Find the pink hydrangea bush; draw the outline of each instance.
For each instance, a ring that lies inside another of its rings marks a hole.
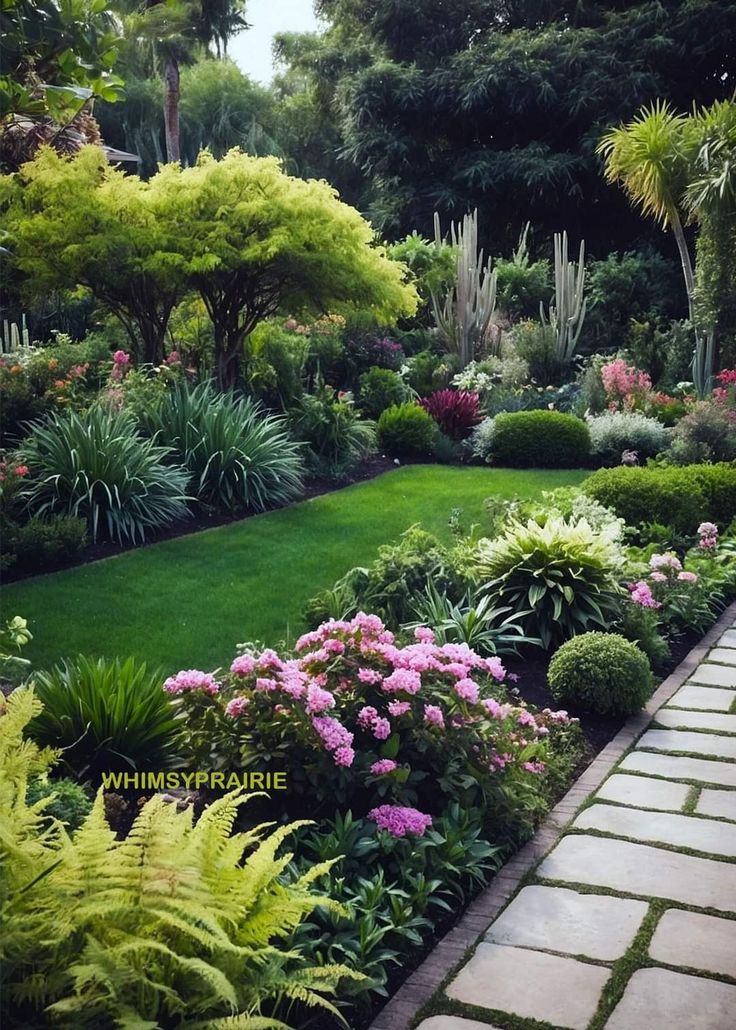
[[[565,713],[533,712],[522,704],[511,702],[503,685],[507,673],[499,657],[483,658],[464,644],[435,644],[431,629],[416,629],[415,642],[400,646],[378,616],[360,613],[350,621],[329,621],[298,639],[293,655],[280,655],[272,650],[238,655],[227,673],[217,675],[218,691],[211,690],[210,680],[196,688],[188,672],[166,681],[185,722],[188,747],[208,767],[284,768],[289,779],[288,806],[298,795],[313,815],[321,803],[331,810],[337,804],[351,803],[364,812],[377,812],[388,803],[430,815],[460,796],[467,804],[489,803],[517,782],[534,795],[534,781],[543,780],[553,735],[571,722]],[[408,820],[406,832],[420,823]]]

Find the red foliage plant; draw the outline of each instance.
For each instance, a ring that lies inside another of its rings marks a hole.
[[[455,440],[463,439],[469,436],[473,429],[482,419],[478,394],[474,392],[443,389],[421,400],[420,403],[435,421],[445,435]]]

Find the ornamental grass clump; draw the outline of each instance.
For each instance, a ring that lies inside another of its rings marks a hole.
[[[454,440],[466,439],[483,417],[480,411],[479,396],[476,392],[465,390],[444,389],[436,392],[420,401],[421,406],[428,412],[437,424],[442,433]]]
[[[270,767],[286,770],[290,789],[284,803],[310,811],[332,812],[337,802],[399,834],[423,832],[450,801],[504,805],[503,797],[518,799],[519,809],[540,804],[552,730],[568,724],[564,713],[535,713],[508,699],[502,684],[507,674],[499,657],[483,658],[465,644],[436,644],[431,629],[417,628],[414,643],[402,648],[377,616],[361,612],[350,620],[331,620],[298,639],[293,657],[270,651],[247,650],[234,660],[218,691],[186,689],[176,697],[187,752],[204,768]],[[384,806],[398,806],[398,815]]]
[[[142,543],[149,531],[162,528],[187,515],[189,473],[177,463],[171,450],[159,442],[141,437],[132,416],[94,406],[84,415],[73,411],[52,414],[46,421],[33,423],[29,437],[23,442],[22,455],[30,473],[23,491],[30,510],[35,516],[68,515],[85,519],[93,542],[105,538],[121,543]]]
[[[266,414],[249,398],[237,398],[229,393],[218,393],[211,384],[205,383],[192,387],[183,383],[166,395],[159,407],[148,412],[145,418],[146,428],[157,440],[170,448],[175,460],[184,465],[191,477],[191,490],[202,506],[223,512],[261,511],[284,504],[298,496],[302,487],[303,463],[298,444],[290,439],[283,419]]]
[[[559,702],[601,715],[614,716],[633,715],[642,708],[652,693],[653,679],[647,657],[636,645],[616,634],[592,632],[579,636],[563,645],[555,654],[549,666],[548,677],[551,694]]]
[[[505,533],[497,539],[480,541],[477,554],[479,576],[486,582],[481,591],[518,613],[518,621],[526,636],[539,638],[545,649],[593,627],[605,627],[619,612],[622,592],[617,582],[617,573],[624,561],[616,541],[616,527],[611,525],[596,534],[585,519],[574,521],[554,516],[542,523],[532,520],[512,523]]]

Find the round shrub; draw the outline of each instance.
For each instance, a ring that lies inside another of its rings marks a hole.
[[[721,463],[714,465],[697,465],[678,467],[622,467],[598,470],[587,478],[583,486],[584,491],[633,526],[642,523],[658,522],[684,533],[695,533],[700,522],[711,521],[721,526],[727,525],[736,510],[736,464]]]
[[[383,411],[392,406],[399,405],[406,399],[407,393],[406,387],[398,373],[386,368],[374,367],[361,375],[359,381],[359,405],[361,409],[368,417],[377,419]]]
[[[380,416],[377,427],[379,447],[389,454],[401,456],[425,456],[431,453],[437,432],[434,420],[419,404],[408,402],[387,408]]]
[[[579,709],[612,716],[634,714],[642,708],[652,693],[653,680],[647,656],[635,645],[618,634],[591,632],[576,637],[564,644],[553,656],[548,672],[549,687],[556,701],[572,705]]]
[[[92,541],[105,537],[118,541],[143,542],[148,530],[162,527],[187,515],[186,494],[189,478],[186,470],[169,462],[172,456],[170,449],[141,436],[131,415],[94,406],[84,416],[75,412],[54,413],[44,423],[35,423],[22,449],[22,458],[31,469],[25,492],[31,513],[45,519],[54,514],[85,518]]]
[[[183,383],[166,395],[162,403],[146,416],[146,426],[158,440],[171,448],[175,457],[192,475],[191,489],[201,504],[220,511],[235,512],[247,510],[260,511],[286,503],[301,493],[303,464],[298,444],[290,439],[283,419],[265,414],[254,400],[217,392],[211,384],[206,383],[193,387]]]
[[[591,453],[596,462],[608,466],[620,465],[623,451],[632,451],[636,453],[640,463],[664,450],[669,440],[668,429],[659,421],[637,412],[609,412],[596,417],[589,417],[587,421],[591,440]]]
[[[26,803],[32,805],[43,799],[49,799],[43,810],[43,814],[62,821],[70,833],[79,828],[92,808],[92,802],[86,790],[75,781],[65,778],[46,780],[36,778],[29,782],[26,794]]]
[[[589,462],[591,443],[588,427],[584,421],[574,416],[554,411],[538,410],[499,414],[494,421],[492,448],[492,462],[497,465],[512,467],[572,468],[584,466]]]

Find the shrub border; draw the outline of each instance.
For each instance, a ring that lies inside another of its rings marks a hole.
[[[369,1030],[408,1030],[418,1010],[428,1002],[445,979],[475,944],[516,892],[525,876],[556,844],[580,807],[601,784],[621,758],[649,726],[655,714],[678,690],[702,661],[723,632],[733,626],[736,619],[736,602],[733,602],[677,667],[660,685],[642,711],[629,718],[622,728],[597,756],[548,815],[533,838],[502,867],[489,884],[468,907],[457,923],[435,947],[427,958],[408,978],[371,1023]]]

